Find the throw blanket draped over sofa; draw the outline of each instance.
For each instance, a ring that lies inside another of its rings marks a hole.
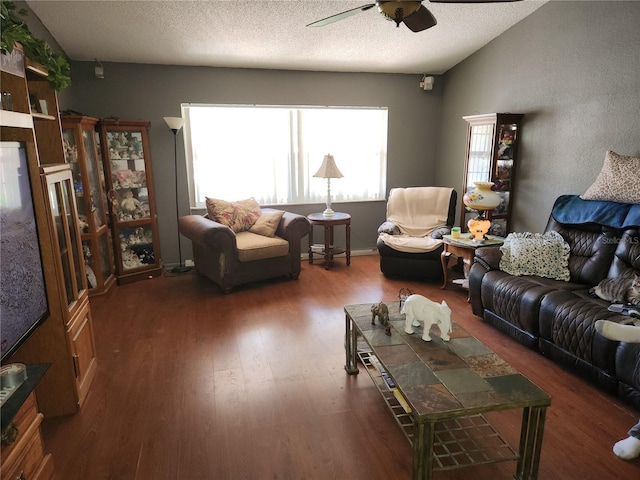
[[[570,194],[557,198],[546,228],[546,232],[558,232],[570,248],[568,260],[569,282],[533,275],[510,275],[500,269],[502,249],[489,247],[476,250],[476,260],[471,269],[469,283],[473,313],[523,344],[536,350],[609,392],[616,394],[635,407],[640,409],[640,345],[608,340],[593,328],[596,321],[602,319],[620,323],[630,323],[630,317],[607,310],[610,303],[593,296],[589,291],[605,278],[629,278],[640,274],[640,205],[602,201],[584,200]]]

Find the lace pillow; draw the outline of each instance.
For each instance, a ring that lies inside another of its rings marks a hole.
[[[570,272],[568,266],[570,247],[558,232],[551,231],[544,234],[536,233],[509,233],[500,249],[503,255],[500,261],[500,270],[515,276],[526,275],[532,275],[566,281],[570,280]]]
[[[281,219],[285,212],[280,210],[270,211],[262,212],[258,219],[249,230],[250,232],[269,237],[274,237],[276,231]]]
[[[622,203],[640,204],[640,157],[623,156],[611,151],[607,151],[602,169],[595,181],[580,198],[587,200],[597,200],[610,201]]]
[[[260,205],[252,198],[235,202],[229,202],[222,200],[206,197],[206,207],[209,218],[217,222],[229,227],[236,233],[248,230],[254,225],[260,215]]]

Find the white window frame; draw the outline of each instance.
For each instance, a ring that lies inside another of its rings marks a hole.
[[[384,107],[328,107],[183,104],[185,153],[191,208],[205,208],[205,197],[218,198],[230,201],[253,197],[262,205],[297,205],[326,202],[327,179],[313,177],[320,166],[325,154],[332,154],[344,178],[331,180],[332,203],[384,200],[386,192],[388,110]],[[224,120],[204,121],[207,109],[226,109]],[[244,112],[247,108],[272,120],[264,122],[244,120]],[[329,123],[325,117],[337,112],[345,114]],[[273,132],[261,127],[265,123],[278,125]],[[235,150],[234,145],[244,149],[241,154]],[[252,159],[259,159],[258,163],[250,165]],[[220,148],[220,141],[228,142]],[[373,116],[366,112],[377,112]],[[212,161],[202,161],[202,157]]]

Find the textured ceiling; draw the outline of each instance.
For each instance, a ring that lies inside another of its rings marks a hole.
[[[27,1],[28,5],[71,59],[134,63],[324,71],[439,74],[443,73],[543,5],[544,0],[528,0],[511,3],[467,4],[423,3],[437,19],[437,26],[415,34],[402,24],[398,28],[379,14],[375,8],[324,27],[314,28],[305,27],[309,23],[366,4],[367,0],[337,1],[331,0],[193,1]]]

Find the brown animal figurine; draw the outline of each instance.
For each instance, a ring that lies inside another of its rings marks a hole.
[[[386,326],[388,322],[389,318],[389,313],[387,305],[381,302],[379,304],[371,306],[372,317],[371,324],[375,324],[375,319],[377,317],[381,325]]]
[[[386,326],[385,334],[389,336],[391,335],[391,328],[388,322],[389,320],[389,311],[387,305],[381,302],[379,304],[371,306],[372,317],[371,324],[375,326],[375,318],[377,317],[381,325]]]

